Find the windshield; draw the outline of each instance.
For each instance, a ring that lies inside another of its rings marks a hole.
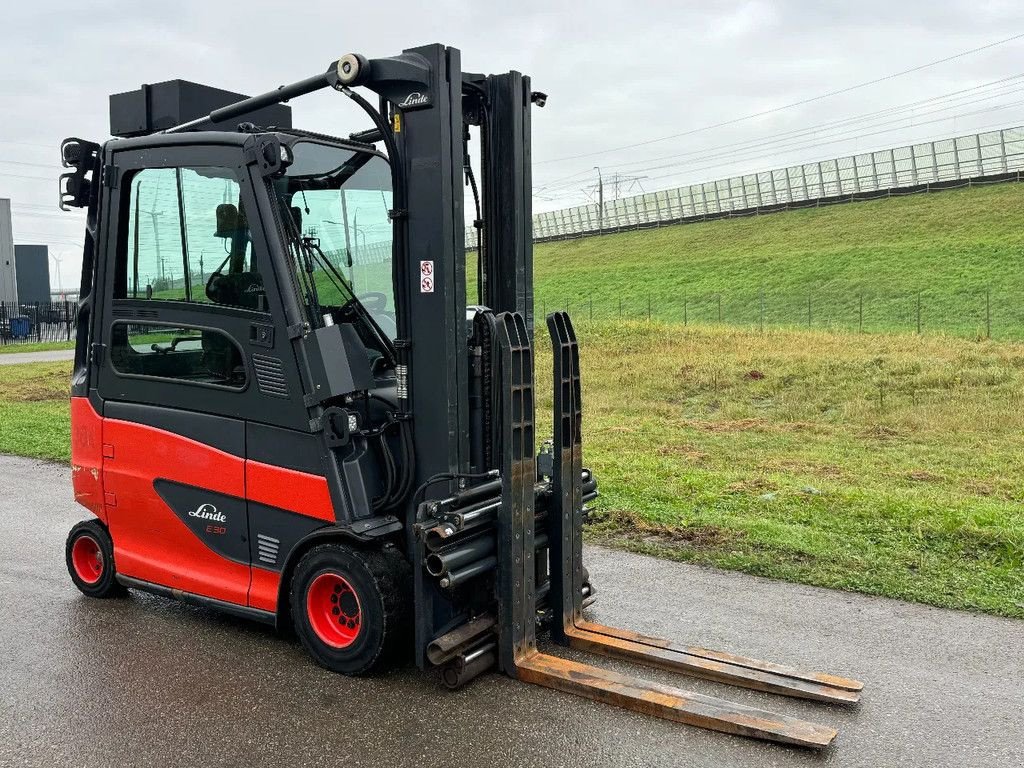
[[[284,177],[276,182],[279,199],[303,238],[321,253],[310,262],[320,311],[327,312],[345,307],[354,295],[383,332],[392,340],[397,336],[392,274],[392,225],[388,214],[392,204],[391,172],[387,160],[375,154],[312,141],[299,141],[291,146],[294,158]]]

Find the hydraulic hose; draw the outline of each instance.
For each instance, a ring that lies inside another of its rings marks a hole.
[[[414,469],[415,455],[412,445],[409,396],[412,390],[411,385],[412,373],[409,362],[409,325],[408,308],[410,304],[408,262],[407,188],[405,163],[393,133],[383,114],[372,106],[367,100],[339,82],[333,87],[355,102],[369,117],[379,132],[387,150],[392,175],[393,205],[392,217],[394,237],[392,250],[393,276],[393,287],[400,311],[396,318],[398,337],[395,342],[396,359],[396,375],[399,379],[398,416],[402,455],[398,481],[394,493],[389,495],[383,506],[390,507],[399,504],[408,493],[415,475]],[[386,106],[386,100],[381,99],[381,107]]]

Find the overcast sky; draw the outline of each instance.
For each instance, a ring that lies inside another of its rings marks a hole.
[[[1018,0],[859,0],[794,0],[734,2],[456,2],[452,0],[356,4],[307,0],[300,4],[191,2],[161,3],[158,11],[138,2],[7,2],[0,30],[0,88],[4,98],[0,138],[0,196],[13,198],[15,242],[46,242],[62,259],[63,286],[77,285],[83,216],[56,210],[57,145],[66,135],[101,140],[108,136],[107,95],[170,78],[190,79],[249,94],[309,76],[349,50],[382,57],[430,41],[461,47],[465,70],[491,73],[517,69],[532,76],[534,88],[549,93],[548,107],[533,114],[535,211],[586,202],[600,165],[607,183],[618,172],[622,195],[986,129],[1024,124],[1024,38],[828,98],[817,97],[1024,33],[1024,4]],[[367,126],[351,105],[335,93],[321,93],[293,102],[296,126],[342,135]],[[917,107],[765,142],[777,136],[918,102]],[[808,99],[812,102],[712,129],[698,130]]]

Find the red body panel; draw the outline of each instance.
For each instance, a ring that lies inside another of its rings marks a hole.
[[[71,457],[72,477],[75,500],[103,521],[107,522],[104,500],[102,469],[102,419],[95,410],[87,397],[72,397],[70,404],[71,434]]]
[[[246,460],[246,488],[248,500],[264,504],[333,523],[336,519],[329,492],[326,478],[262,463],[250,460]]]
[[[280,573],[253,566],[251,574],[251,583],[249,595],[249,607],[273,612],[277,610],[278,602],[278,595],[281,579]]]
[[[154,489],[154,479],[160,478],[241,498],[245,496],[245,460],[190,439],[148,426],[111,419],[104,419],[104,441],[114,446],[114,456],[104,461],[104,490],[115,503],[107,506],[108,525],[113,539],[118,570],[125,575],[176,589],[246,606],[250,577],[250,566],[226,559],[209,548],[178,518]]]
[[[281,573],[236,562],[213,551],[180,520],[153,487],[158,478],[237,497],[333,523],[335,518],[326,478],[240,458],[177,434],[144,425],[99,416],[87,398],[75,397],[71,402],[73,480],[76,500],[107,524],[113,540],[118,571],[127,576],[178,590],[267,611],[277,610]]]
[[[259,503],[285,510],[331,523],[336,519],[327,484],[326,478],[246,459],[246,496],[248,501]],[[263,610],[276,611],[281,577],[279,573],[253,566],[249,602],[249,606]]]

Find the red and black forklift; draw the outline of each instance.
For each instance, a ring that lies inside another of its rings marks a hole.
[[[455,688],[488,670],[675,721],[819,749],[834,740],[834,729],[570,661],[538,650],[538,632],[549,632],[552,643],[763,691],[839,704],[856,703],[862,683],[645,636],[592,622],[583,612],[595,593],[583,564],[582,529],[597,481],[582,464],[580,370],[576,335],[568,314],[557,311],[543,320],[553,346],[554,434],[538,448],[535,433],[530,114],[547,100],[518,71],[492,76],[463,72],[458,49],[429,44],[386,59],[347,54],[310,78],[251,98],[177,79],[110,96],[111,139],[101,144],[71,137],[62,144],[61,207],[88,209],[71,395],[72,467],[76,500],[95,516],[71,529],[66,549],[70,578],[89,597],[110,597],[135,588],[294,630],[316,662],[342,674],[366,674],[411,654],[420,668],[439,668],[445,684]],[[293,128],[287,100],[328,88],[354,103],[369,119],[369,128],[343,139]],[[471,189],[479,244],[474,260],[465,247],[464,183]],[[479,181],[470,165],[472,135],[479,136]]]

